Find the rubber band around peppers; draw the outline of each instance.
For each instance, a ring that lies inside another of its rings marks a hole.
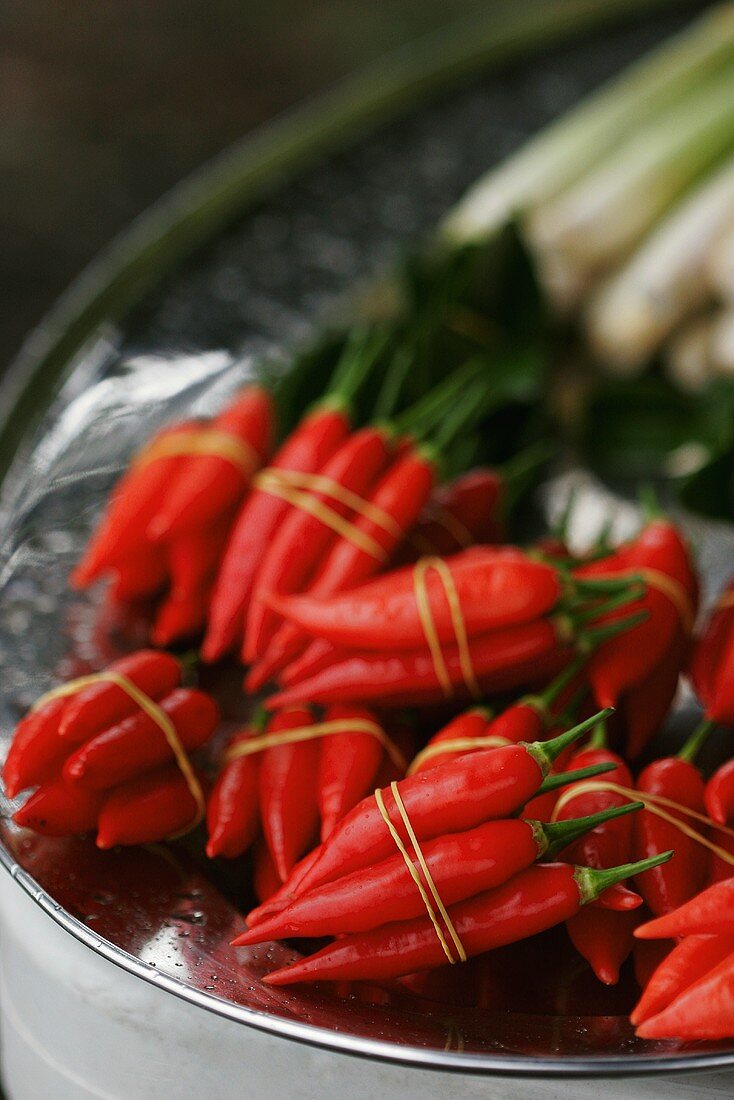
[[[376,525],[398,543],[404,539],[404,531],[389,513],[324,475],[303,473],[296,471],[266,468],[253,479],[254,486],[258,489],[280,498],[293,506],[309,513],[337,533],[380,562],[388,559],[388,553],[374,538],[337,512],[326,503],[312,496],[317,493],[330,497]]]
[[[588,780],[580,783],[560,796],[553,811],[552,820],[555,821],[564,807],[575,798],[588,792],[611,792],[627,798],[631,801],[642,802],[646,810],[672,825],[690,839],[708,849],[728,864],[734,866],[734,855],[711,841],[705,836],[667,812],[668,809],[674,810],[734,839],[734,829],[718,824],[706,816],[663,796],[638,791],[604,780]]]
[[[413,574],[416,603],[437,679],[447,699],[453,698],[454,690],[447,668],[431,609],[426,582],[426,574],[432,570],[438,574],[448,603],[458,651],[462,675],[467,688],[475,699],[481,699],[482,695],[472,664],[465,622],[453,577],[445,561],[438,557],[427,557],[419,560],[414,567]]]
[[[202,788],[174,725],[169,717],[156,702],[139,689],[133,682],[123,675],[112,670],[108,670],[75,679],[50,691],[37,700],[32,709],[36,710],[55,699],[76,694],[87,687],[102,682],[114,684],[127,694],[140,708],[162,731],[197,807],[195,816],[191,823],[182,830],[170,835],[166,839],[171,840],[179,838],[189,833],[203,820],[206,808],[206,802]]]
[[[497,735],[491,735],[486,737],[470,737],[449,739],[428,745],[415,756],[408,769],[407,775],[413,774],[425,761],[447,753],[466,753],[476,750],[498,747],[504,747],[514,743],[510,739]]]
[[[407,762],[404,756],[378,723],[364,719],[346,720],[339,719],[260,735],[237,742],[229,747],[224,758],[226,763],[282,745],[300,743],[323,737],[344,733],[365,733],[374,737],[381,743],[391,760],[404,772],[407,767]]]
[[[683,626],[687,634],[692,634],[695,620],[695,615],[691,601],[683,586],[676,580],[663,572],[650,567],[640,567],[629,571],[629,577],[642,579],[648,586],[654,588],[669,599],[677,611]],[[615,578],[624,577],[626,573],[599,574],[595,575],[595,579]]]
[[[389,785],[399,813],[404,824],[416,857],[424,874],[425,880],[438,910],[456,950],[457,959],[453,954],[442,931],[437,915],[412,859],[393,824],[385,805],[382,791],[378,788],[374,793],[375,801],[392,838],[404,860],[411,876],[416,885],[448,962],[452,965],[460,961],[467,962],[466,952],[445,906],[441,899],[410,821],[396,782],[394,781]]]
[[[214,428],[203,428],[199,430],[172,432],[141,451],[133,460],[132,465],[136,467],[143,466],[163,458],[182,456],[205,456],[220,457],[237,467],[247,479],[260,464],[260,459],[256,451],[244,440]]]

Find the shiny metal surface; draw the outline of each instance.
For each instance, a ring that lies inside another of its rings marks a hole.
[[[285,349],[338,307],[346,291],[391,263],[426,231],[482,169],[586,90],[668,31],[674,23],[662,21],[561,52],[501,81],[488,79],[364,142],[353,152],[329,160],[253,212],[238,228],[213,242],[205,255],[162,286],[141,311],[117,324],[103,324],[74,362],[41,425],[27,434],[3,488],[0,557],[0,728],[4,745],[19,714],[57,679],[99,667],[142,639],[142,624],[111,611],[101,591],[85,599],[67,591],[66,577],[102,505],[104,494],[139,442],[164,421],[192,411],[207,412],[256,369],[261,356],[282,358]],[[560,932],[539,938],[520,952],[510,949],[409,990],[269,990],[259,977],[291,953],[284,944],[233,952],[228,945],[244,905],[244,865],[208,869],[196,841],[147,850],[99,853],[88,840],[50,841],[19,832],[8,823],[5,803],[0,862],[54,920],[94,951],[143,979],[210,1011],[248,1025],[337,1050],[430,1067],[476,1072],[567,1075],[643,1073],[734,1065],[730,1043],[684,1049],[636,1041],[625,1017],[634,995],[629,972],[618,989],[604,990],[573,959]],[[209,673],[231,722],[241,715],[237,669]],[[707,557],[712,575],[721,565],[722,532],[715,531]],[[602,490],[592,484],[580,506],[581,527]],[[547,507],[554,509],[567,491],[563,481],[550,490]]]

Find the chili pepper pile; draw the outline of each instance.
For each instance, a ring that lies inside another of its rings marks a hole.
[[[79,587],[110,573],[115,599],[145,601],[153,610],[152,640],[158,644],[198,632],[206,664],[236,653],[247,668],[243,696],[258,699],[246,724],[196,757],[220,724],[218,706],[207,693],[181,685],[181,663],[165,652],[144,649],[50,693],[19,723],[2,773],[9,797],[36,788],[14,816],[17,824],[51,836],[94,832],[100,848],[173,839],[206,822],[208,858],[244,859],[258,902],[237,947],[282,937],[334,941],[265,979],[275,985],[314,980],[378,982],[453,964],[565,923],[570,943],[603,984],[614,985],[631,953],[646,991],[632,1019],[641,1036],[714,1037],[729,1023],[680,1025],[677,1001],[705,979],[723,998],[734,928],[681,924],[685,938],[672,950],[646,947],[650,935],[677,936],[672,924],[734,879],[734,759],[704,778],[698,757],[715,726],[734,726],[734,580],[697,638],[698,578],[686,543],[673,521],[654,514],[620,547],[602,535],[593,551],[576,558],[563,528],[526,548],[506,542],[513,469],[463,468],[447,461],[459,435],[470,438],[491,396],[481,360],[468,359],[407,408],[396,400],[405,377],[405,356],[391,356],[383,336],[363,332],[346,339],[323,395],[279,442],[275,399],[260,386],[250,386],[211,422],[176,424],[158,435],[123,477],[73,579]],[[702,704],[703,719],[676,755],[650,753],[683,676],[688,674]],[[381,378],[378,399],[355,400],[373,371]]]
[[[37,788],[14,815],[14,822],[48,836],[62,836],[95,831],[99,848],[158,842],[192,828],[202,818],[206,782],[188,756],[210,739],[220,721],[217,703],[206,693],[180,686],[182,665],[169,654],[144,649],[112,664],[102,672],[70,682],[41,701],[18,725],[2,772],[6,791],[11,798],[29,787]]]

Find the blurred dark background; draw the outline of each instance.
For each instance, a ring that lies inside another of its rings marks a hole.
[[[422,33],[494,2],[490,0],[321,0],[101,0],[0,0],[0,371],[4,368],[27,332],[85,263],[120,229],[178,179],[245,132],[374,57]]]

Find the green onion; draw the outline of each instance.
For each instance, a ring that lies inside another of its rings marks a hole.
[[[587,310],[586,327],[590,343],[602,362],[619,372],[627,373],[643,367],[664,341],[684,319],[702,308],[712,294],[707,272],[710,251],[721,235],[734,225],[734,162],[732,158],[684,199],[649,235],[635,254],[592,300]]]
[[[734,6],[727,4],[705,13],[693,26],[663,45],[547,128],[478,182],[448,216],[439,230],[447,244],[468,242],[491,234],[516,214],[557,196],[627,135],[629,131],[697,88],[706,77],[731,61],[734,48]]]
[[[712,377],[709,351],[715,322],[715,315],[710,312],[689,321],[671,340],[665,350],[663,358],[666,374],[675,385],[685,392],[693,394],[701,393],[708,385]]]
[[[729,303],[734,304],[734,224],[724,232],[709,254],[706,271],[706,277],[715,293]]]
[[[572,270],[588,273],[612,266],[615,260],[623,259],[646,232],[666,212],[681,193],[734,146],[734,64],[644,126],[637,128],[623,145],[601,160],[597,166],[557,199],[536,211],[528,228],[528,237],[538,250],[564,257]]]

